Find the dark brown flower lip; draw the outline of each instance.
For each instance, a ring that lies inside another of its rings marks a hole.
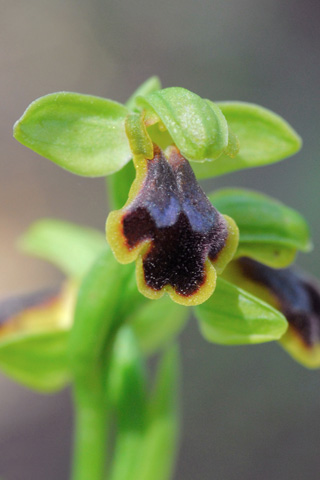
[[[143,259],[144,278],[148,287],[158,291],[162,289],[167,285],[171,285],[180,295],[187,296],[192,295],[199,290],[205,281],[205,273],[204,264],[207,256],[214,258],[223,248],[228,234],[226,223],[224,219],[211,204],[197,182],[189,164],[176,148],[171,148],[167,159],[160,149],[156,146],[154,159],[148,161],[148,168],[146,178],[143,186],[133,203],[126,209],[123,219],[123,232],[129,247],[135,247],[138,243],[147,239],[152,240],[152,244]]]
[[[244,275],[254,281],[259,283],[264,286],[273,294],[277,301],[279,308],[287,319],[290,327],[294,330],[307,348],[311,348],[315,345],[320,343],[320,287],[316,280],[298,271],[291,268],[281,269],[274,269],[249,258],[244,258],[237,260],[240,266]]]
[[[157,228],[169,227],[175,223],[180,213],[184,213],[188,220],[192,229],[197,232],[202,233],[207,233],[210,228],[216,226],[217,220],[220,215],[212,205],[199,185],[196,179],[192,169],[187,161],[179,152],[176,148],[171,147],[170,154],[167,159],[163,152],[156,146],[154,158],[148,161],[146,178],[142,187],[136,198],[126,210],[127,214],[140,207],[148,211],[154,222]]]
[[[129,200],[122,210],[110,214],[107,223],[107,234],[109,242],[118,260],[125,262],[135,260],[139,254],[142,259],[141,267],[144,285],[149,289],[158,292],[171,287],[180,297],[191,297],[201,290],[207,282],[213,292],[216,274],[211,265],[219,259],[226,246],[231,229],[235,239],[232,244],[226,263],[230,260],[236,248],[238,231],[233,221],[222,215],[213,207],[198,183],[188,162],[180,153],[176,147],[168,147],[166,154],[154,145],[154,158],[144,161],[144,174],[132,188],[134,195],[129,196]],[[138,254],[129,256],[130,252]],[[136,165],[137,171],[140,166]]]

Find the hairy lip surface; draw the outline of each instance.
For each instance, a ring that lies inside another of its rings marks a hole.
[[[124,209],[122,218],[123,232],[129,251],[144,241],[151,240],[150,246],[143,256],[143,266],[145,282],[151,288],[157,291],[170,284],[180,295],[187,296],[194,294],[206,281],[205,262],[207,258],[213,261],[224,247],[228,234],[227,224],[224,218],[211,204],[199,185],[189,164],[176,148],[170,148],[167,159],[159,148],[155,147],[155,154],[153,159],[148,161],[146,177],[138,194],[131,204]]]

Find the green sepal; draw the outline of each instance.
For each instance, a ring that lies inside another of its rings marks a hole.
[[[126,107],[116,102],[98,97],[66,92],[60,92],[44,96],[32,102],[14,127],[14,136],[18,141],[67,170],[78,175],[93,177],[109,175],[121,169],[131,158],[131,154],[124,127],[125,118],[129,112]]]
[[[10,377],[29,388],[45,393],[55,392],[65,387],[69,380],[69,372],[67,360],[67,353],[68,331],[62,330],[37,333],[33,332],[13,335],[5,340],[0,342],[0,369]]]
[[[155,139],[150,131],[151,138],[162,148],[168,143],[168,132],[172,140],[171,143],[175,144],[186,158],[195,162],[210,161],[216,159],[227,148],[228,142],[228,126],[225,117],[217,106],[203,99],[197,95],[185,89],[178,87],[172,87],[157,91],[143,97],[139,97],[137,101],[146,111],[146,124],[151,126],[157,123],[158,131]],[[163,135],[163,141],[160,140]]]
[[[141,96],[145,96],[153,92],[161,89],[161,84],[160,79],[156,76],[152,76],[139,86],[137,89],[127,101],[126,106],[129,110],[134,111],[140,111],[139,106],[136,101],[137,97]]]
[[[97,230],[63,221],[54,219],[43,219],[32,224],[19,240],[18,245],[21,250],[26,253],[48,261],[63,271],[67,276],[76,277],[82,277],[88,270],[95,260],[107,247],[104,235]]]
[[[199,323],[200,330],[205,339],[213,343],[229,345],[254,344],[277,340],[284,334],[287,328],[287,322],[284,316],[278,311],[266,303],[256,297],[228,282],[218,277],[216,289],[213,295],[204,303],[194,308],[194,310]]]
[[[209,195],[210,202],[222,213],[231,216],[238,225],[240,232],[239,246],[236,256],[248,256],[268,265],[277,268],[285,267],[293,261],[297,250],[308,252],[311,248],[310,233],[307,223],[299,213],[276,200],[263,194],[243,189],[223,189]]]
[[[164,353],[158,367],[155,385],[150,401],[149,407],[147,424],[142,444],[141,453],[139,457],[139,463],[137,469],[129,480],[167,480],[171,479],[174,467],[175,458],[177,453],[177,445],[179,430],[179,403],[178,405],[180,364],[177,346],[173,346]]]
[[[265,165],[280,161],[296,153],[301,147],[302,142],[300,137],[295,131],[283,118],[271,111],[258,105],[242,102],[218,102],[217,104],[224,115],[232,132],[238,137],[240,146],[239,153],[232,158],[223,153],[215,162],[192,165],[196,175],[200,179],[212,177],[247,168]]]
[[[132,327],[142,352],[148,356],[167,346],[181,332],[185,325],[189,316],[189,310],[185,307],[177,304],[171,300],[168,296],[165,296],[156,301],[150,300],[145,300],[137,310],[132,313],[127,319],[128,324]]]
[[[132,474],[138,463],[139,455],[141,451],[141,444],[146,424],[147,402],[147,395],[146,374],[141,354],[134,335],[130,327],[124,326],[118,332],[112,349],[111,358],[108,372],[107,395],[112,404],[115,414],[117,424],[115,444],[113,459],[109,476],[110,480],[119,480],[131,478]]]

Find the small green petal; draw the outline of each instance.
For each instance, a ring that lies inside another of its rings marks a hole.
[[[132,154],[136,156],[142,155],[144,158],[151,159],[153,156],[153,145],[146,128],[145,124],[143,120],[143,115],[139,114],[133,113],[126,118],[125,127],[126,132],[129,142]]]
[[[255,344],[279,339],[285,332],[287,328],[287,322],[282,314],[264,302],[245,291],[218,277],[216,290],[209,300],[195,308],[195,312],[198,319],[201,332],[205,339],[210,342],[227,345],[248,344]]]
[[[154,92],[138,99],[140,105],[146,109],[146,122],[148,126],[160,122],[157,138],[153,140],[162,147],[164,147],[163,143],[167,142],[167,130],[173,142],[178,148],[184,157],[195,162],[210,161],[219,157],[226,148],[228,144],[228,126],[225,118],[217,105],[203,99],[197,95],[185,89],[177,87],[173,87]],[[159,141],[162,133],[165,137],[165,142]]]
[[[132,162],[128,162],[122,169],[114,174],[107,177],[108,187],[108,196],[110,205],[112,210],[120,209],[124,205],[127,200],[129,191],[132,183],[135,177],[135,170]],[[155,76],[150,78],[139,87],[125,104],[127,108],[132,111],[139,111],[136,101],[137,96],[146,95],[161,88],[161,84],[159,78]]]
[[[97,97],[65,92],[61,92],[44,96],[32,102],[23,115],[16,123],[14,127],[14,136],[19,142],[71,172],[80,175],[92,177],[109,175],[121,169],[131,158],[131,154],[124,127],[125,118],[129,112],[125,106],[113,101]]]
[[[94,262],[98,255],[104,251],[107,247],[105,239],[103,234],[96,230],[59,220],[51,219],[43,219],[34,223],[20,239],[18,244],[21,250],[29,254],[43,259],[52,263],[63,271],[66,275],[74,277],[82,277]]]
[[[217,104],[226,118],[228,125],[234,133],[239,138],[240,149],[238,154],[233,159],[223,153],[215,162],[192,165],[198,178],[207,178],[247,168],[265,165],[280,161],[296,153],[301,147],[301,139],[291,126],[282,118],[278,115],[271,111],[258,105],[242,102],[225,102]]]
[[[253,191],[242,189],[223,189],[209,195],[210,202],[222,213],[231,216],[238,225],[240,232],[239,246],[237,256],[248,256],[273,267],[285,267],[293,261],[297,250],[308,252],[311,248],[310,232],[307,223],[299,213],[270,197]]]

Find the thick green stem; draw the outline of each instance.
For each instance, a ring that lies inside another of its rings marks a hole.
[[[73,394],[75,414],[74,454],[71,480],[103,480],[105,474],[106,452],[106,448],[108,432],[108,412],[103,387],[103,376],[101,371],[98,371],[91,380],[89,385],[82,385],[75,383]]]
[[[114,332],[118,327],[116,322],[118,305],[121,301],[121,287],[122,279],[118,264],[114,259],[110,251],[106,251],[97,261],[85,278],[80,288],[75,313],[75,318],[69,341],[69,357],[70,365],[73,376],[73,392],[75,416],[74,460],[71,480],[102,480],[105,474],[107,429],[108,421],[108,404],[106,398],[105,383],[110,357],[111,344],[114,338]]]

